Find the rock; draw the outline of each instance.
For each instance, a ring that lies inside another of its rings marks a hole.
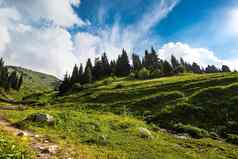
[[[43,122],[50,123],[48,124],[54,123],[55,119],[54,121],[54,117],[50,116],[52,115],[40,113],[38,114],[33,114],[26,119],[27,120],[29,120],[35,122]]]
[[[46,154],[56,154],[58,150],[58,146],[56,145],[53,145],[45,147],[43,146],[38,148],[41,150],[41,153]]]
[[[139,128],[139,132],[141,137],[144,138],[149,139],[153,139],[154,138],[151,132],[149,132],[151,131],[146,128]]]

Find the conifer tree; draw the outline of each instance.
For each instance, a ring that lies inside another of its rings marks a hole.
[[[163,62],[162,72],[165,76],[172,75],[173,71],[173,69],[169,62],[166,60],[164,61]]]
[[[86,67],[84,74],[84,81],[82,82],[87,83],[92,83],[93,80],[92,71],[90,67]]]
[[[230,68],[226,65],[222,65],[222,69],[221,67],[222,72],[231,72]]]
[[[110,66],[106,53],[103,53],[102,57],[101,58],[102,63],[104,72],[103,73],[104,78],[105,76],[109,76],[111,74],[111,70]]]
[[[173,55],[171,55],[171,63],[174,70],[178,69],[176,68],[179,67],[180,64],[176,57]]]
[[[83,65],[81,63],[80,65],[78,74],[79,78],[79,81],[82,85],[83,81],[83,73],[84,73],[83,69]]]
[[[139,56],[135,54],[132,54],[132,58],[133,68],[134,71],[138,71],[143,67],[142,64],[142,63]]]
[[[18,81],[17,90],[21,90],[20,89],[23,83],[23,75],[22,73]]]
[[[79,70],[77,65],[75,65],[73,69],[72,76],[71,75],[71,80],[72,84],[78,82],[79,82]]]
[[[119,76],[125,76],[129,75],[131,67],[130,68],[129,59],[127,53],[123,48],[122,54],[118,56],[117,62],[116,65],[116,74]]]
[[[92,72],[94,79],[94,80],[98,80],[103,78],[104,76],[105,78],[105,74],[104,65],[102,61],[102,59],[101,61],[98,57],[97,59],[96,57],[95,62]]]

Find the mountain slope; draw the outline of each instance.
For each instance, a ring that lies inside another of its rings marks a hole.
[[[236,159],[238,155],[237,138],[237,131],[230,128],[238,128],[234,125],[238,122],[236,115],[238,114],[236,104],[238,85],[238,73],[218,73],[216,74],[186,74],[178,76],[161,78],[149,80],[136,80],[125,78],[115,78],[111,77],[101,81],[81,87],[76,87],[70,92],[60,97],[54,92],[40,94],[29,96],[25,99],[34,101],[33,107],[21,111],[15,110],[0,110],[0,114],[21,128],[34,130],[36,132],[47,136],[62,147],[62,157],[66,154],[74,158],[94,158],[105,159],[112,158],[151,159],[155,158],[188,159],[208,159],[213,158],[224,159],[232,158]],[[36,113],[48,114],[54,117],[55,123],[52,125],[25,120],[29,116]],[[46,107],[36,107],[37,103]]]
[[[46,92],[54,90],[57,85],[59,84],[60,80],[55,77],[54,76],[38,72],[23,68],[22,67],[8,66],[9,72],[14,71],[15,71],[19,74],[23,74],[24,81],[21,90],[18,92],[14,92],[14,91],[9,93],[10,97],[20,99],[25,96],[26,96],[38,93]]]

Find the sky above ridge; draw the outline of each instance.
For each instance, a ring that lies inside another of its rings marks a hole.
[[[238,69],[238,0],[232,0],[227,1],[221,0],[145,0],[52,0],[0,0],[0,56],[4,58],[10,65],[15,65],[29,68],[61,77],[66,71],[70,72],[74,64],[84,63],[89,58],[94,59],[105,51],[110,59],[115,59],[124,47],[130,54],[134,52],[142,56],[145,49],[150,49],[152,45],[157,51],[160,58],[169,59],[172,54],[178,57],[183,57],[186,61],[197,62],[203,66],[210,64],[220,66],[224,64],[228,65],[233,69]]]

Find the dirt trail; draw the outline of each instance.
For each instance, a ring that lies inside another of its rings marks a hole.
[[[26,130],[22,130],[15,127],[8,121],[5,119],[1,117],[0,118],[0,127],[4,130],[20,138],[21,137],[26,137],[30,138],[31,142],[30,141],[30,146],[36,151],[37,157],[36,159],[48,159],[55,158],[59,150],[59,146],[52,142],[47,138]]]

